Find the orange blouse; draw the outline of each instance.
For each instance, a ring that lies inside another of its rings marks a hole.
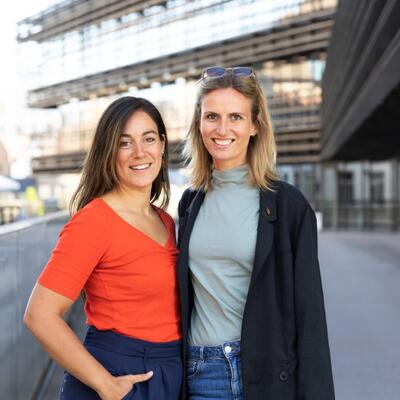
[[[127,336],[154,342],[166,342],[181,339],[179,309],[175,268],[178,251],[175,242],[175,228],[173,219],[164,211],[155,207],[168,232],[167,243],[161,245],[125,221],[100,198],[96,198],[75,214],[62,230],[56,246],[47,264],[38,279],[38,283],[74,301],[84,288],[87,297],[85,308],[87,323],[101,330],[111,330]]]

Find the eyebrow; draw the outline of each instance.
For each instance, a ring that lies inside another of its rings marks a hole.
[[[236,111],[232,111],[234,112],[231,112],[227,115],[245,115],[245,113]],[[219,115],[219,113],[215,111],[209,110],[205,110],[203,111],[204,115],[206,113],[211,113]]]
[[[155,131],[153,130],[147,130],[142,133],[142,137],[143,136],[150,134],[157,134],[155,135],[159,134]],[[126,133],[122,133],[121,136],[121,137],[132,138],[131,135],[130,135]]]

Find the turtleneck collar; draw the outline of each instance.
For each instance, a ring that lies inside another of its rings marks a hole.
[[[241,166],[226,170],[220,171],[214,169],[212,173],[212,188],[214,189],[231,188],[235,188],[244,187],[248,186],[247,182],[249,173],[248,165],[246,164]]]

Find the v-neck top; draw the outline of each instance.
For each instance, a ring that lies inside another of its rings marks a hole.
[[[164,246],[127,222],[100,198],[96,198],[76,213],[64,227],[48,262],[38,279],[38,283],[74,301],[84,288],[86,295],[85,310],[88,324],[100,330],[111,330],[127,336],[154,342],[165,342],[181,339],[179,309],[175,268],[177,253],[174,220],[160,208],[154,207],[168,232],[168,238]]]

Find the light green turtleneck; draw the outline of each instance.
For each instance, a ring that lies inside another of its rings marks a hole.
[[[259,210],[259,189],[255,186],[249,186],[247,182],[248,172],[248,166],[244,165],[230,170],[220,171],[214,170],[211,189],[207,193],[200,209],[194,225],[189,244],[189,263],[194,291],[194,306],[191,317],[191,326],[189,334],[189,344],[212,346],[228,341],[240,339],[243,313],[251,276],[254,258]]]

